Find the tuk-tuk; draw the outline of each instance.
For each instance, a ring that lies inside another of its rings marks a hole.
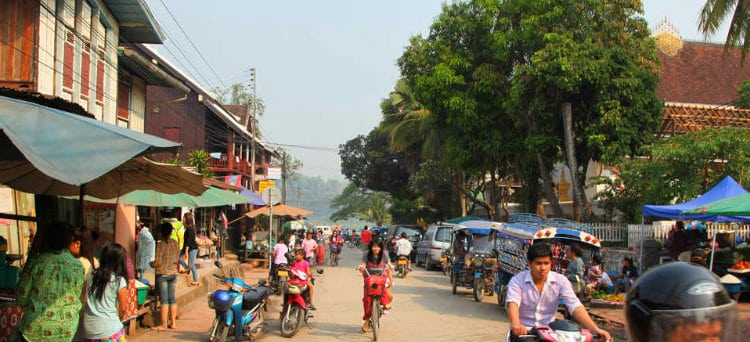
[[[569,224],[560,219],[550,220],[543,219],[539,220],[533,219],[529,221],[529,214],[514,214],[509,216],[509,223],[499,225],[500,229],[495,232],[495,251],[498,256],[498,270],[495,282],[494,291],[498,293],[498,305],[505,306],[507,286],[513,276],[528,268],[528,262],[526,254],[529,247],[535,243],[548,243],[553,250],[552,270],[562,274],[570,261],[565,252],[567,246],[578,245],[584,252],[582,256],[584,265],[588,265],[589,258],[600,254],[601,245],[599,239],[583,229],[587,229],[577,224]]]
[[[494,292],[494,287],[497,259],[493,248],[494,244],[492,240],[495,235],[491,232],[498,232],[503,223],[480,220],[468,220],[453,225],[450,247],[447,256],[450,262],[449,274],[452,287],[452,293],[456,294],[459,286],[472,290],[475,301],[480,302],[485,294],[492,296]]]

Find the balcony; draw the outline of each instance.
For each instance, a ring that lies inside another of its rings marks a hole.
[[[235,161],[231,163],[226,154],[222,154],[220,158],[210,158],[210,166],[212,171],[250,175],[252,173],[252,169],[250,165],[250,161],[243,159],[235,159]],[[267,175],[267,165],[256,165],[255,180],[264,179]]]

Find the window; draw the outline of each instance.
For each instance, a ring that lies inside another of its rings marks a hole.
[[[74,61],[74,52],[75,34],[70,30],[66,29],[64,32],[65,37],[63,53],[63,87],[70,89],[72,89],[73,85]]]
[[[22,0],[12,0],[3,2],[0,6],[0,26],[3,32],[3,38],[0,44],[0,58],[3,62],[3,66],[0,70],[0,81],[10,81],[11,85],[4,82],[2,85],[28,89],[32,87],[32,78],[34,58],[34,46],[36,42],[37,31],[35,22],[39,19],[39,5],[34,6],[34,2]]]
[[[117,117],[125,120],[129,120],[130,104],[131,89],[130,85],[121,80],[118,82],[117,101]]]
[[[449,227],[439,227],[437,230],[435,238],[436,241],[445,242],[450,242],[451,234],[452,229]]]

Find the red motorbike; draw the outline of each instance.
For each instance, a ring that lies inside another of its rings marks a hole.
[[[283,289],[284,295],[284,307],[281,313],[280,332],[283,337],[289,338],[295,335],[299,330],[303,322],[309,328],[308,319],[314,317],[310,314],[309,305],[309,291],[307,283],[308,277],[304,271],[293,269],[289,269],[289,277]],[[318,269],[317,272],[322,275],[322,269]],[[315,279],[310,279],[313,283]]]
[[[535,327],[530,330],[527,335],[513,336],[509,330],[506,336],[506,342],[565,342],[569,341],[578,342],[585,342],[600,341],[600,336],[592,334],[588,329],[582,329],[576,322],[569,320],[564,319],[552,321],[549,326]]]
[[[379,320],[383,312],[383,307],[380,302],[380,297],[385,294],[386,283],[388,278],[385,274],[379,275],[371,275],[366,268],[360,266],[358,270],[362,272],[365,277],[364,280],[366,292],[365,303],[370,309],[370,325],[373,335],[374,342],[378,340],[379,326]]]

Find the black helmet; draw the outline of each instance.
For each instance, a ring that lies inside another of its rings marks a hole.
[[[658,266],[644,273],[635,283],[626,296],[626,319],[629,338],[635,342],[658,341],[672,341],[677,334],[681,336],[676,340],[691,341],[704,340],[701,336],[720,336],[722,341],[736,341],[736,303],[730,297],[717,278],[704,267],[684,262],[675,262]]]

